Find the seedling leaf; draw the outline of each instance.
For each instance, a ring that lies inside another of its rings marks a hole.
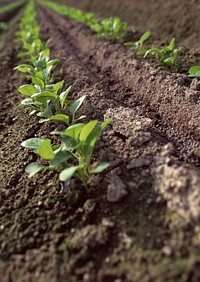
[[[69,93],[70,93],[72,86],[70,86],[66,89],[68,90],[63,91],[59,96],[60,100],[60,103],[63,109],[64,109],[66,99],[67,99]]]
[[[91,121],[84,126],[80,134],[80,141],[86,141],[87,139],[87,138],[92,131],[96,125],[97,124],[97,120],[92,120],[94,121]]]
[[[62,181],[66,181],[71,179],[71,178],[78,169],[82,167],[80,166],[74,166],[67,168],[62,171],[59,175],[59,180]]]
[[[83,123],[79,123],[68,127],[65,131],[65,133],[64,131],[65,135],[72,137],[74,140],[78,140],[77,139],[81,131],[85,125]]]
[[[72,156],[68,153],[64,151],[58,151],[60,152],[56,153],[54,159],[50,162],[50,166],[53,167],[59,167],[61,165],[71,157]]]
[[[18,88],[18,91],[23,94],[29,96],[31,96],[36,93],[36,89],[33,85],[29,84],[25,84],[27,85],[24,85]]]
[[[40,145],[38,149],[37,148],[37,153],[39,154],[42,159],[47,160],[53,160],[55,156],[55,155],[52,148],[51,144],[51,140],[49,139],[45,139]]]
[[[44,140],[45,139],[37,138],[30,138],[32,139],[28,139],[22,142],[21,145],[26,148],[33,149],[38,149],[41,144]]]
[[[189,77],[195,77],[200,78],[200,66],[194,66],[190,68],[189,71]]]
[[[71,115],[72,113],[73,119],[73,121],[76,113],[76,112],[79,108],[85,99],[87,97],[85,95],[83,96],[77,100],[71,105],[70,110]]]
[[[43,166],[41,164],[34,162],[26,166],[25,170],[27,174],[28,173],[29,174],[28,177],[30,178],[34,176],[36,174],[43,169]]]
[[[69,116],[68,116],[64,114],[58,114],[53,116],[52,116],[47,120],[56,121],[62,121],[66,123],[68,126],[69,122]]]
[[[37,77],[32,77],[32,83],[36,85],[40,86],[41,89],[44,89],[44,83],[42,79]]]
[[[35,70],[34,69],[31,65],[25,64],[20,64],[22,65],[19,65],[13,69],[16,70],[17,70],[24,73],[28,72],[28,74],[31,70]]]
[[[91,170],[91,173],[95,173],[94,174],[100,173],[109,167],[109,163],[105,162],[103,162],[99,164],[96,168]]]

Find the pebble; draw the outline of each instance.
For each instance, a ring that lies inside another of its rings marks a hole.
[[[107,194],[107,200],[110,202],[117,202],[121,200],[126,196],[128,195],[128,193],[126,189],[126,186],[122,181],[119,176],[113,173],[111,177],[111,183],[108,187]]]

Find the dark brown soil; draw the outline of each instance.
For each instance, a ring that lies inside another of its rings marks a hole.
[[[94,36],[88,28],[62,17],[47,9],[37,5],[38,17],[44,39],[52,38],[50,45],[52,57],[61,59],[62,74],[66,87],[72,85],[72,96],[76,98],[86,94],[86,101],[81,110],[89,119],[96,118],[100,120],[112,116],[113,122],[104,133],[95,151],[95,160],[106,160],[110,162],[110,167],[107,172],[90,180],[88,195],[78,183],[73,190],[62,189],[54,172],[41,174],[30,181],[24,171],[25,166],[37,158],[19,145],[23,140],[36,136],[48,137],[48,132],[57,126],[53,124],[38,124],[37,119],[29,116],[29,111],[16,109],[20,99],[17,89],[24,82],[12,68],[18,63],[16,46],[11,40],[5,49],[4,58],[0,65],[0,95],[1,111],[0,144],[1,148],[0,179],[0,281],[25,282],[31,281],[48,282],[68,281],[131,282],[161,282],[165,281],[198,282],[200,278],[200,182],[199,160],[200,156],[199,137],[199,92],[185,74],[173,74],[155,69],[153,65],[135,57],[133,53],[117,44],[106,43]],[[9,35],[14,37],[14,32]]]
[[[83,9],[86,11],[93,11],[101,18],[113,16],[119,16],[131,26],[143,32],[149,30],[153,32],[153,33],[166,41],[175,36],[178,44],[190,48],[194,47],[199,48],[200,41],[199,18],[200,5],[198,0],[193,0],[189,1],[185,0],[161,0],[157,1],[153,0],[122,0],[124,1],[116,0],[87,0],[83,1],[75,0],[58,0],[55,2],[63,3]]]
[[[11,18],[17,15],[20,10],[21,10],[24,5],[25,4],[23,4],[19,6],[6,12],[2,14],[0,14],[0,22],[9,22]]]

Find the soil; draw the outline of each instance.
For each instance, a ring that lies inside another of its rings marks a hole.
[[[3,58],[0,62],[0,122],[1,170],[0,181],[0,282],[27,282],[32,281],[65,282],[95,281],[104,282],[160,282],[167,281],[196,282],[200,281],[200,164],[199,89],[184,73],[175,74],[156,68],[154,64],[137,57],[133,53],[122,46],[99,39],[86,27],[63,17],[46,8],[37,5],[38,18],[43,39],[53,38],[50,44],[52,58],[60,58],[61,77],[65,80],[65,87],[72,85],[71,98],[77,98],[86,95],[86,100],[81,110],[89,119],[103,120],[108,117],[113,117],[113,123],[108,126],[96,148],[94,161],[110,161],[110,166],[107,171],[90,179],[87,193],[78,181],[74,188],[68,189],[59,183],[57,173],[51,172],[40,174],[32,179],[28,179],[24,171],[27,164],[37,160],[36,156],[20,146],[21,142],[32,137],[48,137],[48,133],[57,127],[54,123],[39,124],[37,118],[29,115],[29,110],[16,108],[22,98],[17,92],[17,88],[27,81],[12,69],[20,62],[17,56],[19,48],[13,41],[17,25],[13,24],[7,38],[7,42],[3,49]]]
[[[20,5],[17,7],[6,12],[7,13],[0,14],[0,22],[5,22],[9,21],[12,17],[16,16],[23,6],[25,4],[21,4],[23,5]],[[0,6],[3,6],[2,3]],[[4,4],[5,6],[5,3]]]
[[[168,42],[175,35],[178,45],[184,46],[190,48],[194,47],[199,48],[200,41],[199,18],[200,5],[198,0],[193,0],[189,1],[185,0],[161,0],[157,1],[151,0],[142,0],[138,1],[134,0],[122,0],[124,1],[116,0],[87,0],[83,1],[75,0],[57,0],[56,2],[62,3],[77,7],[87,11],[94,11],[99,17],[103,18],[113,16],[118,16],[125,21],[134,29],[138,29],[142,32],[146,32],[148,30],[152,31],[153,33]]]

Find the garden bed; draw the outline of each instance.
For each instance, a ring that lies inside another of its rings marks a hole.
[[[41,27],[41,34],[44,40],[52,38],[50,45],[52,57],[61,59],[61,74],[66,86],[72,85],[71,97],[76,98],[86,95],[86,99],[81,110],[90,119],[102,120],[113,116],[113,122],[105,131],[95,150],[95,160],[104,160],[110,163],[109,169],[90,180],[87,195],[79,182],[74,189],[68,190],[59,183],[57,174],[53,172],[40,173],[33,179],[28,179],[25,170],[26,165],[37,158],[19,145],[26,139],[34,137],[49,137],[48,132],[56,128],[54,123],[38,124],[38,119],[29,115],[29,110],[15,109],[21,99],[16,89],[25,81],[12,69],[19,63],[13,29],[9,35],[10,40],[4,49],[4,59],[0,65],[0,93],[1,113],[0,142],[1,146],[0,227],[0,281],[32,281],[100,281],[131,281],[160,281],[190,281],[197,282],[200,278],[200,259],[199,255],[200,233],[200,181],[199,160],[200,156],[199,137],[199,90],[188,78],[186,74],[173,74],[167,71],[159,70],[152,64],[138,57],[121,45],[103,41],[95,36],[87,27],[63,17],[48,9],[37,5],[38,21]]]

